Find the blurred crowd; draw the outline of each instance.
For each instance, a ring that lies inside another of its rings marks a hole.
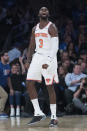
[[[83,104],[79,107],[80,106],[76,106],[76,101],[78,103],[79,99],[75,99],[79,97],[80,96],[76,94],[79,85],[83,86],[82,85],[81,79],[85,77],[87,77],[87,2],[76,0],[76,2],[74,6],[72,6],[73,1],[71,0],[71,4],[67,4],[67,8],[66,12],[63,4],[62,9],[57,10],[57,6],[56,8],[56,12],[57,11],[54,17],[52,15],[50,18],[56,25],[58,29],[59,39],[59,50],[57,56],[58,63],[58,67],[59,83],[54,85],[56,93],[57,99],[57,113],[62,112],[73,113],[74,107],[79,108],[80,111],[87,114],[87,105],[85,106],[83,103],[87,103],[87,100],[80,104],[78,105]],[[14,95],[9,93],[9,89],[6,84],[5,86],[5,90],[9,96],[6,100],[8,99],[7,103],[5,104],[4,108],[9,106],[10,104],[10,116],[14,115],[14,106],[16,109],[16,116],[20,116],[28,117],[32,115],[33,114],[33,110],[31,102],[27,92],[26,85],[26,76],[29,65],[26,60],[27,56],[27,51],[32,28],[37,22],[38,20],[37,15],[33,9],[27,4],[24,5],[20,4],[15,4],[10,7],[4,7],[0,6],[0,50],[5,50],[4,54],[0,56],[1,57],[5,56],[7,52],[8,57],[7,60],[7,65],[9,61],[11,73],[10,74],[12,85],[14,91]],[[36,87],[38,92],[39,100],[42,110],[48,115],[50,115],[49,106],[48,95],[46,87],[44,83],[44,79],[43,79],[42,83],[36,83]],[[85,98],[87,98],[87,91],[85,91]],[[9,114],[9,109],[5,111]],[[81,91],[84,90],[81,86]],[[69,10],[70,8],[70,12],[68,12]],[[0,71],[1,73],[1,69],[0,67]],[[1,77],[0,75],[0,79],[1,81]]]

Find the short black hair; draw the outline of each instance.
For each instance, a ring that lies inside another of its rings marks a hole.
[[[8,52],[7,50],[2,50],[4,51],[0,52],[0,59],[3,55],[4,56],[5,53],[9,53]]]

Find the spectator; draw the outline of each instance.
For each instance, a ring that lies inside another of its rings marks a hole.
[[[81,58],[79,57],[77,61],[78,64],[81,64],[83,62],[83,58]]]
[[[78,29],[78,33],[81,34],[85,34],[86,33],[85,30],[84,25],[80,24],[82,25],[79,25]]]
[[[81,46],[86,42],[86,39],[85,35],[80,33],[78,39],[78,48],[80,52],[82,50]]]
[[[80,58],[85,62],[87,62],[87,51],[85,54],[84,52],[80,54]]]
[[[69,55],[70,60],[74,62],[76,61],[76,56],[77,46],[76,48],[73,42],[70,42],[67,47],[67,51]]]
[[[8,116],[4,113],[4,110],[5,106],[8,96],[7,91],[6,93],[7,86],[7,84],[10,89],[10,93],[12,96],[14,92],[13,91],[10,78],[10,67],[8,63],[9,61],[9,59],[7,51],[3,51],[2,53],[1,51],[0,58],[1,58],[0,63],[0,116],[1,118],[6,117]]]
[[[72,61],[69,60],[71,59],[66,59],[62,64],[63,67],[66,71],[67,72],[71,73],[73,70],[74,63],[73,65]]]
[[[23,85],[22,87],[23,77],[23,75],[19,73],[18,72],[17,65],[15,64],[13,64],[11,68],[11,74],[12,72],[11,79],[12,85],[14,90],[14,94],[10,95],[9,102],[10,100],[10,117],[11,117],[15,116],[15,111],[14,107],[16,104],[16,116],[21,116],[20,115],[20,111],[21,101],[22,89]]]
[[[63,64],[62,63],[66,60],[69,59],[69,56],[67,51],[63,51],[62,53],[61,51],[61,57],[60,55],[61,59],[58,63],[59,66]]]
[[[74,96],[73,99],[74,106],[82,111],[83,114],[87,114],[87,78],[83,78],[85,79],[82,79],[80,86],[81,87],[78,87],[76,91],[73,96]]]
[[[85,62],[81,62],[81,71],[82,73],[87,74],[87,63]]]
[[[75,39],[76,41],[77,36],[77,32],[75,30],[73,25],[73,21],[69,19],[67,20],[67,24],[65,28],[65,35],[70,35],[74,42]]]
[[[70,104],[71,103],[73,98],[73,94],[74,94],[78,86],[80,86],[81,82],[80,82],[82,78],[86,77],[87,75],[82,73],[81,70],[81,66],[79,64],[75,64],[73,68],[73,73],[67,73],[65,77],[65,82],[68,88],[65,90],[65,94],[66,104]]]
[[[61,50],[65,51],[67,47],[67,45],[68,45],[71,40],[72,42],[72,39],[70,35],[65,35],[64,37],[64,41],[60,43],[59,48]]]
[[[64,111],[65,102],[64,93],[64,92],[66,88],[65,80],[65,76],[67,72],[66,71],[63,67],[64,66],[59,66],[58,70],[59,82],[59,83],[54,86],[55,88],[55,90],[57,98],[57,104],[58,110],[63,111]]]
[[[0,21],[5,18],[7,14],[6,15],[7,11],[6,13],[7,10],[4,8],[0,7]]]

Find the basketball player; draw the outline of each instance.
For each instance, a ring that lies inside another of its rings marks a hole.
[[[35,81],[41,82],[42,80],[42,76],[43,76],[45,80],[45,85],[46,83],[49,95],[50,102],[51,118],[50,126],[56,126],[58,123],[56,115],[56,97],[53,85],[53,82],[57,82],[58,84],[57,66],[57,59],[56,57],[58,49],[58,33],[56,28],[54,24],[48,20],[49,14],[49,12],[47,8],[46,7],[42,7],[39,11],[39,13],[40,23],[39,23],[33,28],[31,37],[30,44],[28,51],[27,59],[30,64],[27,75],[27,83],[29,95],[34,108],[34,115],[33,119],[27,124],[29,125],[33,124],[39,121],[44,119],[46,117],[45,115],[40,108],[38,101],[38,98],[37,93],[35,89]],[[35,50],[35,54],[34,52]]]

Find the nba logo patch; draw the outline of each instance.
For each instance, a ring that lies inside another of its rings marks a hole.
[[[46,79],[46,82],[49,83],[50,81],[50,79]]]

